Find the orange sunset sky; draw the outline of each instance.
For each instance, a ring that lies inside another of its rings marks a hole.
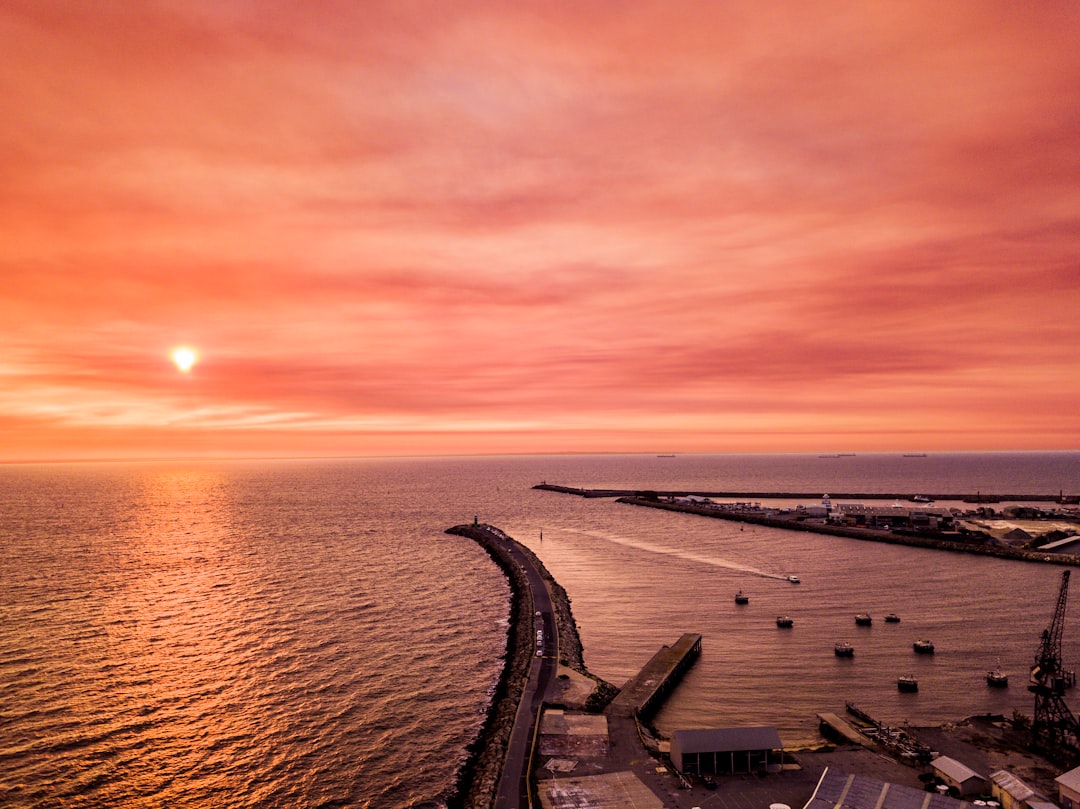
[[[1080,4],[1073,0],[861,3],[815,2],[273,2],[174,0],[4,0],[0,10],[0,461],[196,456],[1080,448]],[[169,357],[179,344],[197,349],[199,361],[185,374]]]

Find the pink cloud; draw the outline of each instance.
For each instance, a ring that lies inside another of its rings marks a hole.
[[[559,449],[793,449],[823,446],[1074,447],[1079,433],[1075,234],[1080,228],[1080,57],[1074,49],[1080,16],[1073,4],[852,7],[797,3],[767,9],[636,2],[613,14],[607,4],[310,4],[302,9],[148,3],[86,6],[15,2],[0,21],[0,229],[2,421],[21,431],[8,457],[64,456],[152,446],[335,451],[410,452]],[[165,355],[178,342],[195,342],[205,355],[191,379],[180,382]]]

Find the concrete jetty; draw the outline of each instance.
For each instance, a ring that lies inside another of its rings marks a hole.
[[[657,710],[685,672],[700,655],[702,635],[694,633],[685,633],[673,646],[663,646],[650,660],[641,671],[627,682],[605,711],[610,715],[637,716],[645,720]]]

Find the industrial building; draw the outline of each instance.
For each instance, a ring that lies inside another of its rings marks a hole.
[[[1059,809],[1056,805],[1036,791],[1020,778],[1006,770],[999,770],[990,775],[992,798],[1000,803],[1001,809]]]
[[[803,809],[903,809],[971,809],[971,804],[937,793],[930,793],[910,787],[885,782],[866,776],[850,774],[828,767],[822,775],[810,800]]]
[[[1080,809],[1080,766],[1062,774],[1055,779],[1058,789],[1059,802],[1062,809]]]
[[[953,526],[953,513],[947,509],[922,507],[912,508],[897,503],[891,506],[870,506],[862,504],[837,504],[832,506],[833,519],[844,525],[856,527],[940,531],[951,530]]]
[[[987,788],[987,779],[960,762],[946,756],[941,756],[931,761],[931,767],[939,779],[950,787],[954,788],[960,796],[976,795],[984,793]]]
[[[755,727],[679,730],[673,732],[670,744],[670,757],[675,768],[684,773],[694,775],[708,775],[764,772],[768,770],[771,757],[782,762],[783,747],[776,729],[772,726]]]

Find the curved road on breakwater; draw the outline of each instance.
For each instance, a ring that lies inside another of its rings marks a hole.
[[[557,637],[553,605],[543,578],[515,540],[506,538],[505,547],[511,559],[519,565],[528,580],[531,596],[533,613],[540,615],[534,622],[534,630],[538,627],[543,634],[541,646],[537,647],[538,656],[534,657],[520,702],[507,749],[505,762],[494,804],[495,809],[513,809],[529,805],[527,775],[534,732],[547,689],[556,674],[558,658]]]
[[[501,563],[516,566],[527,582],[528,593],[518,591],[514,597],[519,599],[519,618],[524,628],[530,624],[525,618],[532,615],[533,638],[529,646],[534,650],[523,689],[519,697],[511,693],[507,697],[518,700],[513,726],[506,747],[505,756],[493,805],[494,809],[515,809],[529,805],[527,778],[535,730],[548,688],[557,673],[559,651],[555,609],[545,579],[519,544],[499,529],[483,524],[451,527],[447,532],[469,537],[481,543],[493,556],[497,554]],[[537,629],[543,633],[539,645],[536,638]]]

